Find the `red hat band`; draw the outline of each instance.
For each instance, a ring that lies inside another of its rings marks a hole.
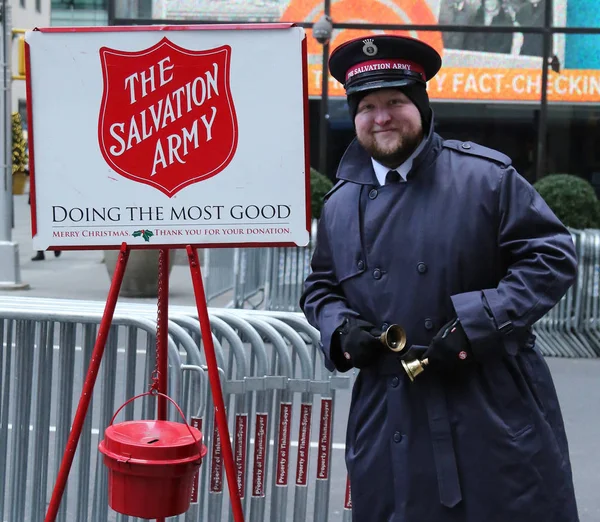
[[[407,71],[420,74],[424,82],[427,80],[423,67],[422,67],[414,62],[406,60],[399,60],[383,59],[381,60],[372,60],[359,63],[350,68],[346,73],[346,83],[358,74],[381,71],[396,71],[398,72]]]

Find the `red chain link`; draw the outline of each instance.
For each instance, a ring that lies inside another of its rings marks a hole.
[[[158,281],[158,291],[157,314],[157,319],[155,361],[155,367],[151,375],[152,383],[150,386],[150,390],[153,394],[157,394],[159,391],[159,383],[160,379],[159,362],[161,354],[161,345],[160,341],[161,337],[160,332],[161,325],[162,293],[162,279],[161,274],[163,273],[164,263],[164,252],[161,248],[159,252]]]

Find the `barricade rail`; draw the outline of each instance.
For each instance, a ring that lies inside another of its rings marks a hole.
[[[262,522],[351,520],[349,506],[344,507],[345,467],[341,467],[341,476],[331,476],[336,390],[349,388],[351,376],[332,374],[324,369],[318,334],[300,314],[228,309],[209,309],[213,338],[229,422],[238,484],[247,522]],[[0,522],[42,522],[66,443],[105,303],[51,299],[10,297],[0,298]],[[102,365],[57,522],[137,521],[109,509],[107,472],[96,448],[115,411],[130,397],[147,390],[155,364],[156,306],[150,305],[118,303]],[[194,307],[171,307],[169,311],[169,395],[181,406],[189,422],[201,429],[209,451],[201,467],[189,512],[168,520],[182,522],[223,521],[232,519],[210,393],[199,323]],[[147,397],[126,406],[115,422],[156,417],[154,397]],[[168,418],[180,420],[172,407]]]

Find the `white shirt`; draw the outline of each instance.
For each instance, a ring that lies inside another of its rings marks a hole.
[[[372,158],[372,164],[378,181],[381,186],[385,185],[387,173],[391,170],[396,170],[400,176],[402,182],[406,182],[407,176],[412,167],[414,159],[415,159],[425,146],[426,140],[425,137],[407,160],[399,166],[393,169],[391,169],[381,164]]]

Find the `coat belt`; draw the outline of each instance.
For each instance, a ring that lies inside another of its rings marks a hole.
[[[451,508],[457,505],[462,499],[457,467],[445,394],[441,385],[437,379],[433,378],[422,384],[426,394],[426,405],[436,468],[440,500],[442,505]]]

